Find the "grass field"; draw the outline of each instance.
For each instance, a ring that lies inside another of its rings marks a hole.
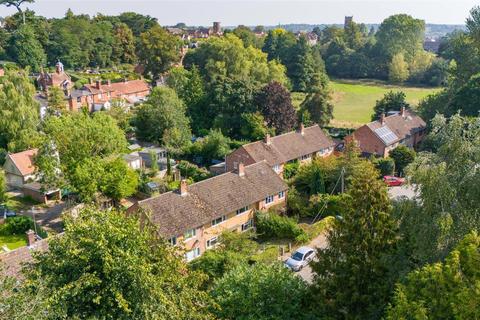
[[[436,88],[406,87],[392,86],[376,80],[333,80],[329,83],[332,90],[332,98],[334,106],[334,118],[331,123],[333,127],[354,128],[371,121],[371,117],[373,113],[373,108],[377,100],[381,99],[388,91],[403,91],[406,95],[407,100],[410,104],[415,105],[422,99],[431,93],[440,90]],[[306,95],[296,92],[292,94],[292,102],[297,109]]]
[[[8,249],[12,250],[27,245],[26,236],[24,235],[0,235],[0,252],[2,252],[2,248],[5,244],[6,245]]]
[[[439,90],[435,88],[401,87],[388,85],[375,81],[344,81],[339,80],[330,82],[333,93],[334,113],[334,118],[332,125],[338,127],[357,127],[363,124],[371,121],[371,117],[373,113],[373,108],[377,100],[381,99],[385,94],[391,90],[396,91],[402,91],[406,94],[407,102],[413,105],[419,104],[417,103],[429,94]]]

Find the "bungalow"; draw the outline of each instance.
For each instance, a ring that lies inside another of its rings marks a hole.
[[[271,168],[266,162],[259,162],[245,167],[241,162],[236,172],[229,172],[188,186],[186,181],[182,179],[179,191],[166,193],[138,202],[127,210],[127,214],[139,213],[142,220],[155,226],[160,236],[168,240],[173,245],[177,245],[185,251],[185,259],[189,261],[199,256],[209,249],[215,247],[222,232],[226,230],[241,232],[254,228],[254,210],[266,210],[275,206],[281,206],[285,204],[288,186]]]
[[[248,165],[259,162],[264,161],[276,172],[282,176],[284,166],[287,162],[298,160],[303,163],[309,161],[314,157],[327,157],[333,153],[335,144],[323,131],[318,125],[316,125],[306,128],[301,124],[299,130],[272,137],[267,135],[264,141],[259,141],[243,145],[226,157],[226,172],[238,169],[239,162]]]
[[[125,80],[121,82],[113,83],[109,80],[104,84],[99,79],[95,83],[91,82],[85,85],[79,90],[73,90],[68,97],[68,104],[70,111],[79,111],[83,106],[87,106],[90,112],[97,111],[110,108],[112,100],[117,99],[121,100],[127,105],[133,105],[137,102],[143,101],[150,93],[150,86],[143,80]]]
[[[9,187],[16,188],[22,188],[26,183],[34,181],[36,179],[35,170],[34,159],[38,151],[37,149],[32,149],[21,152],[7,155],[4,165],[4,169],[6,178],[6,182]]]
[[[373,155],[381,157],[388,157],[390,151],[400,145],[404,145],[410,148],[416,148],[425,137],[426,129],[426,123],[421,118],[411,111],[403,108],[398,112],[389,116],[382,115],[380,119],[366,124],[359,128],[350,136],[345,139],[348,140],[354,138],[364,156],[368,156]]]

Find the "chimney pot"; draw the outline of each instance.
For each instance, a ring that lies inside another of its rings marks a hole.
[[[266,143],[264,144],[270,145],[271,143],[271,138],[270,134],[266,134],[264,142]]]
[[[386,124],[385,123],[385,115],[383,112],[380,117],[381,126],[382,125]]]
[[[243,162],[240,162],[238,165],[238,175],[241,177],[245,175],[245,167]]]
[[[27,244],[29,247],[33,245],[34,244],[36,240],[35,239],[35,232],[31,229],[26,232],[27,238]]]
[[[182,181],[181,179],[180,186],[180,195],[183,196],[187,195],[188,191],[188,185],[186,180],[184,178]]]
[[[305,130],[304,125],[303,123],[300,123],[299,128],[299,130],[298,130],[301,135],[304,135],[304,128]]]

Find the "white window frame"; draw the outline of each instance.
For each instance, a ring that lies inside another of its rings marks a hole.
[[[274,202],[274,195],[270,195],[266,197],[265,200],[265,204],[269,204],[273,202]]]
[[[306,154],[308,155],[302,155],[300,159],[300,160],[304,161],[302,160],[307,160],[311,158],[311,154]]]
[[[185,253],[185,259],[188,263],[189,262],[199,257],[201,253],[200,250],[200,248],[196,247],[198,248],[193,248],[193,249]],[[188,255],[189,253],[193,253],[193,257],[192,257],[189,259]]]
[[[211,225],[214,226],[218,225],[226,221],[227,220],[226,215],[222,215],[221,217],[214,219],[211,221]],[[217,222],[218,220],[222,220],[218,222]]]
[[[174,236],[170,238],[169,237],[168,242],[171,244],[169,245],[176,246],[177,244],[177,238],[178,237]]]
[[[244,232],[250,230],[252,227],[253,229],[254,224],[254,220],[253,219],[249,219],[247,222],[241,225],[241,231]]]
[[[277,173],[281,172],[280,171],[280,165],[276,164],[278,165],[275,165],[271,168]]]
[[[241,208],[237,210],[236,211],[236,215],[240,215],[248,211],[249,211],[250,208],[251,207],[247,205],[247,206]]]
[[[195,228],[187,230],[184,234],[184,240],[188,240],[192,238],[196,237],[196,229]]]
[[[214,248],[218,243],[218,236],[216,236],[211,238],[206,241],[206,248],[209,249]],[[212,243],[213,241],[213,245]]]
[[[282,191],[278,193],[278,198],[281,199],[285,197],[285,191]]]

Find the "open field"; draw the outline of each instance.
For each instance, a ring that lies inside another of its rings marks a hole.
[[[334,106],[334,118],[331,123],[332,126],[346,128],[354,128],[371,121],[371,116],[373,113],[373,108],[377,100],[381,99],[388,91],[403,91],[406,95],[407,100],[410,104],[415,105],[422,99],[429,94],[441,90],[437,88],[408,87],[404,86],[393,86],[377,80],[332,80],[330,84]],[[292,103],[298,109],[305,96],[303,93],[295,92],[292,95]]]
[[[332,125],[338,127],[357,127],[363,124],[371,121],[371,116],[373,113],[373,108],[377,100],[381,99],[385,93],[391,90],[396,91],[402,91],[406,94],[407,102],[413,105],[419,104],[417,103],[429,94],[439,90],[440,89],[434,88],[402,87],[389,85],[376,81],[358,81],[336,80],[331,82],[331,86],[333,93],[333,101],[335,106],[334,111],[334,118]]]

